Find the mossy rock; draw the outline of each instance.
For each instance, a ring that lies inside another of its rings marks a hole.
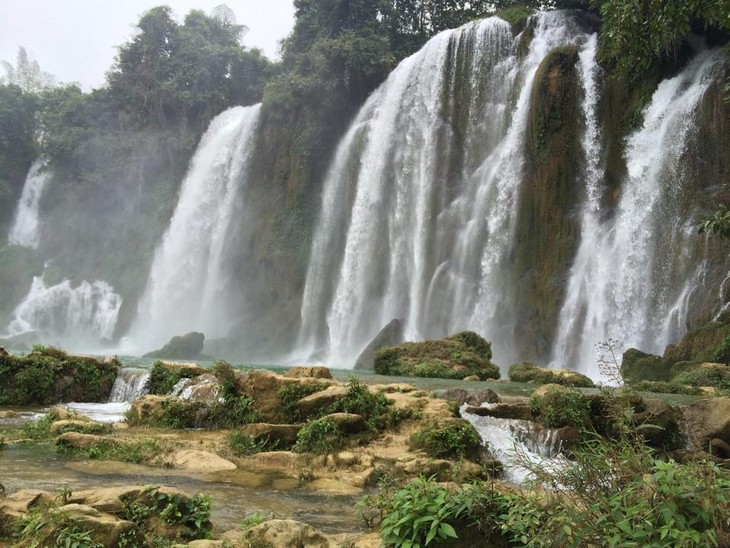
[[[687,366],[684,371],[675,376],[672,380],[673,384],[686,385],[694,387],[712,387],[726,390],[730,388],[730,366],[718,363],[701,363]]]
[[[121,365],[117,360],[99,360],[92,357],[71,355],[58,348],[37,346],[27,356],[17,356],[6,353],[0,354],[0,405],[45,405],[62,402],[103,402],[107,401]]]
[[[711,362],[730,363],[730,323],[716,322],[710,322],[699,328],[688,332],[678,344],[667,346],[663,358],[664,364],[673,365],[681,361],[694,362]]]
[[[206,373],[206,369],[192,363],[187,363],[167,362],[158,360],[154,363],[146,384],[147,393],[154,395],[167,395],[177,383],[183,378],[191,378],[199,376]]]
[[[463,419],[454,418],[444,421],[427,423],[410,437],[409,444],[412,449],[421,449],[433,458],[465,458],[474,460],[478,458],[482,450],[481,440],[478,433],[470,423]]]
[[[474,375],[483,380],[500,378],[499,367],[491,362],[491,344],[475,333],[471,332],[462,332],[443,339],[418,342],[407,342],[398,346],[385,348],[378,351],[375,356],[374,368],[376,373],[386,375],[459,379]]]
[[[196,359],[200,357],[203,351],[205,337],[203,333],[195,332],[191,332],[184,335],[174,337],[165,345],[161,349],[147,353],[142,357],[156,359]]]
[[[588,377],[575,371],[563,369],[551,369],[541,368],[530,362],[520,362],[513,365],[509,368],[509,379],[514,382],[519,382],[543,384],[554,384],[566,386],[591,388],[595,386],[592,380]]]
[[[668,381],[671,373],[660,356],[649,354],[633,348],[624,351],[620,370],[622,376],[626,382],[633,383],[643,381]]]
[[[591,405],[588,399],[581,392],[574,388],[555,385],[551,385],[539,394],[531,396],[530,403],[533,415],[538,422],[549,428],[558,428],[569,426],[580,430],[588,428],[591,424]]]

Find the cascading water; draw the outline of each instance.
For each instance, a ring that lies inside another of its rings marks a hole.
[[[230,275],[225,266],[226,243],[231,235],[231,223],[241,208],[242,191],[246,182],[246,172],[251,156],[252,142],[258,123],[259,105],[250,107],[235,107],[224,112],[212,121],[193,158],[187,175],[182,184],[178,204],[168,229],[156,251],[146,289],[139,305],[129,338],[136,351],[147,351],[161,346],[173,336],[195,330],[205,333],[207,337],[224,337],[234,311],[231,306]]]
[[[116,403],[131,402],[140,397],[146,394],[146,385],[150,374],[149,370],[136,368],[122,368],[115,380],[109,399],[109,403]]]
[[[51,176],[51,172],[45,171],[45,158],[39,158],[32,165],[28,173],[17,208],[13,224],[8,233],[8,241],[13,244],[31,248],[37,248],[39,243],[39,206],[42,193]]]
[[[613,217],[603,221],[599,205],[600,192],[593,177],[587,176],[588,194],[582,216],[582,240],[573,265],[567,288],[567,298],[561,311],[557,337],[553,347],[553,363],[578,370],[594,378],[601,378],[596,363],[595,344],[612,339],[618,342],[617,353],[632,346],[649,352],[662,353],[668,343],[679,338],[684,331],[688,296],[702,270],[693,252],[698,240],[692,234],[696,230],[681,213],[685,175],[682,169],[682,158],[695,123],[697,107],[724,61],[716,52],[707,51],[700,54],[678,75],[661,83],[645,110],[643,127],[629,137],[625,154],[628,175],[622,185],[620,198]]]
[[[113,336],[122,299],[107,282],[97,280],[93,282],[83,281],[75,287],[68,279],[49,287],[44,281],[43,276],[33,277],[31,289],[24,299],[13,311],[7,330],[7,336],[14,337],[28,334],[40,341],[60,345],[68,349],[81,350],[93,350],[109,343]]]
[[[467,328],[483,333],[493,341],[496,355],[504,362],[516,357],[513,341],[514,315],[510,313],[513,280],[508,267],[525,152],[525,137],[533,81],[539,64],[554,48],[573,44],[592,57],[596,46],[571,13],[555,12],[536,15],[528,30],[532,37],[526,55],[519,54],[529,35],[512,36],[509,24],[495,17],[436,35],[420,52],[402,62],[366,103],[340,145],[324,186],[323,203],[308,271],[301,313],[300,353],[327,354],[332,364],[349,365],[378,330],[394,318],[404,319],[407,338],[436,337]]]

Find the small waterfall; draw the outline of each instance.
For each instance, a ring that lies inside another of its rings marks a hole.
[[[557,435],[557,430],[546,429],[530,421],[511,419],[503,419],[466,413],[464,405],[461,411],[462,417],[473,425],[479,434],[483,442],[488,448],[491,454],[504,465],[503,473],[506,480],[518,485],[522,484],[530,478],[530,471],[520,464],[529,462],[544,469],[549,468],[555,469],[565,466],[566,459],[560,455],[560,442]]]
[[[525,151],[525,135],[533,81],[540,62],[556,47],[574,44],[593,58],[596,46],[571,13],[551,12],[532,17],[526,34],[514,38],[509,24],[495,17],[436,35],[421,51],[401,63],[382,86],[369,98],[340,144],[324,185],[321,215],[316,229],[301,311],[300,353],[323,355],[333,364],[349,366],[372,337],[395,317],[404,320],[408,340],[442,336],[465,328],[479,331],[493,341],[496,356],[504,362],[516,357],[513,341],[514,315],[510,313],[514,281],[509,264]],[[520,54],[529,34],[532,38],[526,54]]]
[[[51,176],[49,172],[45,170],[45,162],[44,158],[39,158],[32,165],[28,173],[17,208],[13,224],[8,232],[8,239],[11,244],[32,248],[37,248],[39,243],[39,206],[42,193]]]
[[[97,280],[93,282],[83,281],[74,287],[68,279],[56,285],[48,286],[41,275],[33,278],[30,291],[13,312],[6,332],[11,337],[34,332],[43,342],[61,345],[66,348],[80,350],[97,348],[112,339],[122,299],[107,282]]]
[[[234,312],[231,308],[230,274],[225,266],[226,244],[230,236],[231,222],[241,210],[242,191],[244,187],[260,110],[259,105],[250,107],[235,107],[224,112],[214,119],[202,138],[181,188],[178,204],[167,231],[156,251],[145,291],[129,336],[137,352],[145,351],[162,346],[173,336],[192,331],[204,332],[207,338],[225,337]]]
[[[146,394],[146,384],[150,374],[149,370],[136,368],[122,368],[115,380],[109,399],[109,403],[114,403],[131,402]]]
[[[696,109],[723,62],[718,52],[703,52],[696,57],[682,73],[661,83],[645,110],[643,127],[629,137],[625,154],[628,172],[614,216],[606,221],[601,219],[597,191],[591,191],[592,178],[588,176],[589,190],[582,217],[582,241],[573,265],[567,291],[568,296],[561,310],[558,332],[553,348],[552,364],[574,368],[594,378],[601,378],[596,363],[595,344],[612,338],[619,343],[618,354],[630,346],[661,354],[668,343],[680,337],[684,330],[688,297],[702,272],[692,250],[697,246],[696,231],[681,213],[685,175],[682,169],[682,158],[693,130]]]

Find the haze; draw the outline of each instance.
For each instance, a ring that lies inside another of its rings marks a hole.
[[[230,0],[226,3],[222,0],[128,0],[121,1],[87,0],[0,0],[0,59],[15,63],[19,46],[24,46],[32,58],[39,62],[41,69],[53,75],[60,82],[78,82],[87,90],[103,86],[105,74],[113,64],[118,46],[129,40],[134,34],[134,26],[144,12],[157,5],[167,5],[171,7],[177,20],[181,22],[190,9],[200,9],[208,13],[216,6],[225,3],[235,12],[238,22],[250,28],[243,41],[245,46],[261,48],[270,59],[278,57],[279,41],[290,33],[294,20],[293,0]]]

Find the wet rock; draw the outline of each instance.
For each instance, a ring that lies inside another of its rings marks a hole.
[[[164,396],[150,395],[146,395],[132,402],[129,412],[132,418],[133,422],[144,422],[161,415],[163,408],[163,402],[167,400],[168,398]]]
[[[306,524],[297,521],[274,519],[260,524],[243,533],[242,539],[255,546],[266,546],[272,548],[329,548],[331,545],[328,537],[318,530]]]
[[[215,376],[209,373],[205,373],[185,380],[184,388],[177,390],[173,389],[171,395],[187,401],[195,402],[210,403],[218,401],[221,390],[221,383]]]
[[[529,403],[499,403],[486,407],[475,407],[471,406],[466,408],[467,413],[479,416],[484,416],[505,419],[532,420],[532,412]]]
[[[255,442],[261,442],[265,441],[269,444],[275,444],[275,447],[280,449],[285,448],[290,448],[297,442],[297,435],[303,426],[299,425],[272,424],[264,423],[256,423],[243,426],[240,430],[243,434],[251,437]]]
[[[723,440],[717,438],[713,438],[710,442],[710,450],[712,455],[722,459],[726,459],[730,458],[730,443]]]
[[[500,398],[498,394],[489,388],[473,392],[458,388],[455,389],[448,389],[441,393],[441,397],[447,400],[455,402],[459,405],[463,405],[465,403],[471,406],[478,406],[483,403],[500,403]]]
[[[685,418],[687,422],[687,433],[694,446],[699,449],[707,449],[712,439],[718,439],[730,444],[730,397],[716,397],[694,403],[685,410]]]
[[[160,359],[196,359],[200,357],[203,351],[205,337],[203,333],[195,332],[191,332],[184,335],[174,337],[165,345],[161,349],[150,352],[144,355],[145,358]]]
[[[180,450],[165,458],[165,464],[176,468],[201,472],[214,472],[230,470],[234,470],[237,468],[235,464],[213,453],[195,450]]]
[[[394,319],[384,327],[381,330],[372,340],[361,353],[357,359],[354,366],[354,370],[374,370],[374,366],[375,356],[378,351],[384,348],[398,345],[404,342],[404,328],[403,321],[398,319]]]
[[[281,423],[286,422],[286,414],[282,408],[279,393],[282,388],[288,385],[303,382],[313,382],[283,376],[269,371],[258,370],[243,372],[237,372],[236,379],[237,390],[241,393],[254,399],[253,408],[260,414],[266,422],[275,423]]]
[[[291,368],[286,374],[287,377],[294,378],[303,378],[326,379],[333,379],[331,372],[327,367],[319,365],[320,366],[300,366]]]

